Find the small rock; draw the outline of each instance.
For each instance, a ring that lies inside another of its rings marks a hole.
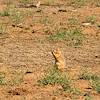
[[[70,10],[73,12],[77,12],[77,9],[72,9],[74,10]]]
[[[91,23],[84,23],[81,25],[86,26],[91,26]]]
[[[41,3],[39,0],[38,3],[36,5],[37,8],[39,8]]]

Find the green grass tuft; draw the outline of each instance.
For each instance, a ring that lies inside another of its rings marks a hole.
[[[5,77],[5,73],[1,72],[0,73],[0,85],[5,85],[6,84]]]
[[[93,80],[92,83],[92,87],[98,92],[96,93],[100,93],[100,78],[97,80]]]
[[[46,74],[44,78],[40,80],[38,80],[38,84],[39,83],[43,85],[50,85],[48,84],[52,85],[56,85],[55,84],[61,85],[64,91],[71,90],[71,82],[66,75],[64,75],[58,70],[54,68],[52,69],[47,73]]]
[[[0,34],[6,33],[7,28],[7,24],[1,23],[0,24]]]
[[[68,18],[68,25],[78,25],[79,23],[77,19],[73,17],[72,18]]]
[[[10,16],[9,9],[9,7],[6,7],[1,13],[0,11],[0,16],[5,17],[6,16]]]
[[[68,45],[73,46],[78,46],[82,44],[84,37],[84,35],[83,35],[81,30],[76,28],[75,29],[69,30],[60,30],[55,33],[56,34],[50,35],[49,40],[56,41],[56,42],[60,41],[64,41],[68,43]]]
[[[96,16],[91,15],[91,16],[86,17],[86,22],[93,24],[97,23],[96,22]]]
[[[75,7],[75,8],[79,8],[85,5],[86,1],[87,0],[71,0],[71,5]]]
[[[92,97],[88,95],[85,97],[85,100],[92,100]]]
[[[94,74],[87,72],[82,73],[79,77],[79,79],[88,80],[98,80],[100,77]]]

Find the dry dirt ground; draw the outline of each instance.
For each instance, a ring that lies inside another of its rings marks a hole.
[[[78,79],[78,77],[83,70],[92,72],[100,77],[100,4],[100,0],[40,0],[41,2],[40,7],[37,8],[36,5],[38,1],[34,0],[35,1],[29,0],[0,0],[0,100],[100,100],[100,84],[95,90],[90,84],[92,80]],[[56,48],[60,48],[62,51],[65,58],[66,64],[66,70],[67,71],[63,72],[68,74],[74,85],[80,92],[80,93],[75,92],[75,93],[68,92],[63,90],[62,87],[57,84],[49,85],[51,84],[45,85],[40,85],[37,81],[44,77],[46,72],[54,65],[55,61],[51,52]],[[58,31],[65,30],[73,30],[77,29],[80,34],[75,36],[73,40],[73,34],[66,39],[65,35],[59,34],[61,35],[56,35]],[[76,42],[78,38],[78,43]],[[100,78],[98,79],[100,83]]]

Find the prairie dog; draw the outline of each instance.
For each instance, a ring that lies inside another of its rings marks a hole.
[[[52,52],[52,53],[55,59],[55,64],[57,65],[58,69],[64,69],[65,67],[65,60],[63,55],[62,54],[61,50],[58,48],[56,49]]]

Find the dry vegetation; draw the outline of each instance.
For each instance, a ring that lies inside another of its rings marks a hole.
[[[40,0],[40,2],[37,0],[0,0],[0,100],[100,100],[100,0]],[[51,52],[57,48],[60,48],[64,56],[64,59],[66,63],[65,69],[63,71],[59,70],[55,64],[55,60]]]

